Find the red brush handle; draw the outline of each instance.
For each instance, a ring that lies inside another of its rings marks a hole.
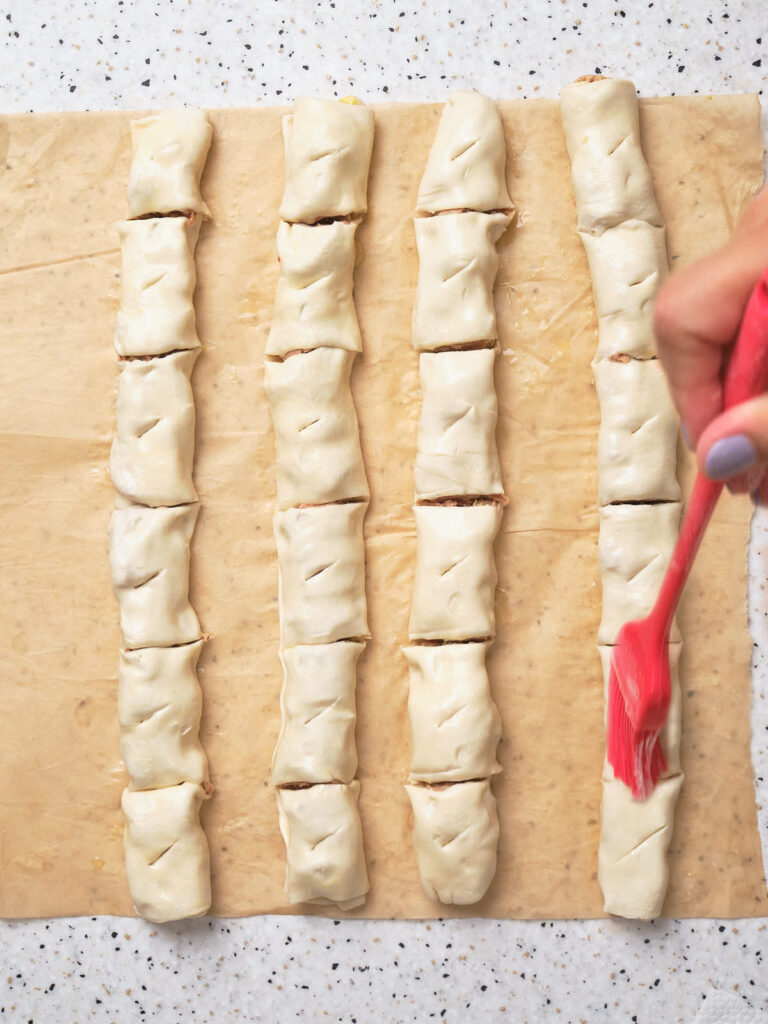
[[[729,409],[764,392],[768,386],[768,268],[758,281],[749,299],[734,346],[725,370],[723,385],[723,409]],[[668,638],[674,612],[705,530],[723,487],[723,483],[713,481],[698,472],[678,539],[652,615],[662,632],[664,640]]]

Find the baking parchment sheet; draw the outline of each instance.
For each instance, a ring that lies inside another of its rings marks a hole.
[[[497,364],[500,448],[508,503],[498,544],[497,638],[488,666],[502,718],[501,774],[494,782],[502,824],[498,873],[484,902],[463,910],[430,903],[421,892],[411,842],[408,803],[402,786],[410,757],[404,657],[415,548],[411,500],[419,397],[418,364],[408,336],[417,270],[410,214],[440,112],[439,105],[377,106],[369,215],[360,232],[356,292],[365,350],[352,375],[372,496],[366,526],[371,644],[361,663],[358,693],[361,808],[371,881],[369,901],[350,917],[490,916],[528,918],[601,917],[596,871],[603,734],[601,670],[594,643],[600,614],[596,457],[599,411],[589,366],[596,347],[596,323],[586,262],[576,232],[568,162],[555,101],[502,102],[509,149],[508,178],[518,217],[502,239],[497,293],[501,351]],[[108,577],[106,530],[113,498],[106,465],[114,419],[116,364],[111,335],[119,297],[119,253],[114,222],[124,215],[130,152],[128,113],[0,117],[0,779],[0,914],[6,917],[133,913],[124,878],[119,800],[124,781],[115,704],[119,617]],[[279,109],[213,111],[214,141],[203,184],[214,219],[203,228],[198,249],[197,321],[206,348],[193,375],[197,407],[197,479],[202,505],[192,556],[192,598],[209,639],[199,666],[206,704],[201,732],[217,789],[202,813],[212,852],[215,914],[306,913],[285,903],[284,855],[268,768],[279,725],[277,577],[271,522],[275,494],[273,437],[263,390],[263,355],[277,274],[274,240],[283,175]],[[750,649],[745,590],[748,501],[721,500],[686,593],[679,621],[686,641],[682,665],[685,787],[677,808],[667,916],[751,916],[767,912],[749,752]],[[644,146],[667,227],[672,264],[682,265],[725,241],[747,199],[762,181],[762,145],[756,96],[653,98],[641,103]],[[691,459],[681,451],[687,488],[692,480]]]

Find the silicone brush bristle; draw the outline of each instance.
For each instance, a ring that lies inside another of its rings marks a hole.
[[[665,643],[659,649],[645,621],[625,625],[621,630],[612,654],[609,682],[607,726],[607,756],[616,776],[630,788],[635,799],[645,799],[653,789],[660,776],[667,768],[659,738],[659,732],[669,709],[670,689],[668,656]]]

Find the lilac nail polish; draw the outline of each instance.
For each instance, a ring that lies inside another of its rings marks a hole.
[[[749,469],[757,462],[757,452],[752,442],[746,435],[738,434],[722,439],[714,443],[710,449],[706,461],[706,473],[712,480],[723,480]]]
[[[688,432],[684,424],[681,421],[680,428],[682,437],[684,442],[686,446],[689,450],[693,450],[693,446],[692,446]]]

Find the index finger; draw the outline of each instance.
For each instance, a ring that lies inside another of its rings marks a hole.
[[[722,410],[721,374],[724,349],[734,340],[752,288],[768,262],[768,190],[764,190],[748,208],[732,239],[725,247],[684,269],[672,274],[659,291],[654,309],[654,324],[658,353],[667,375],[671,393],[691,443],[694,447],[704,429]]]

